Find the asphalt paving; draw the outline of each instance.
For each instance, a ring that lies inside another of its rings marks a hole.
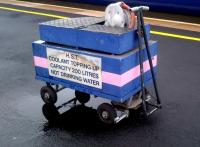
[[[0,41],[1,45],[0,50],[0,147],[39,147],[44,146],[48,147],[77,146],[101,146],[138,147],[175,146],[186,147],[190,146],[195,147],[200,147],[200,96],[200,88],[199,84],[200,80],[200,60],[199,56],[200,52],[200,43],[193,41],[152,35],[150,39],[158,40],[159,56],[158,55],[159,67],[158,82],[163,108],[155,113],[147,120],[143,120],[138,115],[133,113],[129,119],[126,119],[116,125],[107,127],[101,124],[97,119],[95,107],[104,100],[100,99],[92,99],[90,103],[86,107],[80,106],[73,108],[68,111],[64,110],[58,121],[53,123],[48,123],[42,115],[42,108],[43,104],[39,92],[44,83],[34,79],[35,74],[34,71],[31,42],[39,39],[38,27],[38,23],[50,20],[53,18],[27,14],[0,10]],[[185,35],[200,36],[199,33],[179,30],[160,27],[152,26],[152,29],[167,32],[180,33]],[[73,90],[66,89],[59,93],[59,98],[58,105],[75,96]],[[70,14],[65,15],[71,17],[76,17],[76,15]]]
[[[174,13],[169,14],[171,13],[156,12],[151,10],[151,11],[144,12],[145,16],[148,17],[164,19],[169,20],[181,21],[195,23],[200,23],[199,15],[198,14],[195,16],[189,15],[188,13],[184,14],[180,14],[182,13],[177,11],[175,15]],[[104,11],[105,9],[105,5],[97,5],[85,3],[76,3],[76,1],[74,2],[59,0],[42,0],[42,3],[54,5],[64,6],[71,7],[87,9],[92,10]],[[21,1],[25,1],[32,2],[41,3],[41,0],[23,0]]]

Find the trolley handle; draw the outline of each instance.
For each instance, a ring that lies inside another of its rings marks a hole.
[[[149,7],[147,6],[139,6],[135,7],[132,7],[130,10],[134,12],[136,12],[140,10],[147,11],[149,11]]]

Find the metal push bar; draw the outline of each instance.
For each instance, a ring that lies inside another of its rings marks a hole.
[[[134,7],[129,10],[137,13],[137,25],[138,35],[139,53],[140,68],[141,78],[141,83],[142,101],[142,107],[145,114],[145,116],[147,116],[151,114],[159,108],[161,108],[161,103],[158,90],[157,83],[155,76],[155,75],[152,62],[151,55],[150,51],[147,37],[146,32],[146,30],[144,26],[143,12],[144,10],[147,11],[149,10],[149,7],[147,6],[141,6],[137,7]],[[148,59],[150,67],[150,69],[153,81],[154,88],[156,96],[157,104],[151,104],[151,103],[146,101],[145,98],[144,73],[143,63],[144,59],[142,52],[142,38],[144,38],[146,52],[147,52]],[[153,106],[155,108],[149,112],[147,112],[147,105]]]

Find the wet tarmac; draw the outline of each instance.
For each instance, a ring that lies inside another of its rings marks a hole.
[[[104,100],[100,99],[92,99],[87,107],[79,106],[73,108],[66,112],[67,108],[61,111],[64,113],[59,117],[57,121],[53,123],[48,123],[43,116],[41,111],[43,104],[39,94],[40,88],[45,84],[34,79],[34,70],[32,56],[32,49],[31,45],[32,41],[39,39],[38,30],[38,23],[53,19],[51,18],[6,11],[0,10],[0,41],[1,45],[0,52],[0,142],[0,147],[37,147],[44,146],[49,147],[72,146],[104,146],[137,147],[150,146],[148,147],[163,146],[185,146],[200,147],[200,141],[200,88],[199,84],[200,80],[200,60],[199,56],[200,52],[200,43],[196,42],[172,38],[156,36],[152,35],[152,40],[159,40],[159,73],[158,78],[160,94],[162,99],[163,109],[154,113],[148,120],[144,120],[136,113],[132,113],[130,118],[125,120],[114,126],[110,127],[106,127],[99,122],[96,115],[96,106]],[[200,37],[198,33],[152,26],[153,30],[158,30]],[[75,96],[72,90],[63,90],[59,95],[58,105]],[[70,17],[76,15],[65,14]]]

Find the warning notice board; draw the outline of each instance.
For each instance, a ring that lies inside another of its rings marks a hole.
[[[97,88],[102,89],[102,81],[101,68],[102,70],[101,63],[101,58],[96,57],[82,54],[79,54],[71,52],[58,50],[50,48],[47,48],[47,55],[48,65],[49,75],[59,78],[71,81],[89,86]]]

